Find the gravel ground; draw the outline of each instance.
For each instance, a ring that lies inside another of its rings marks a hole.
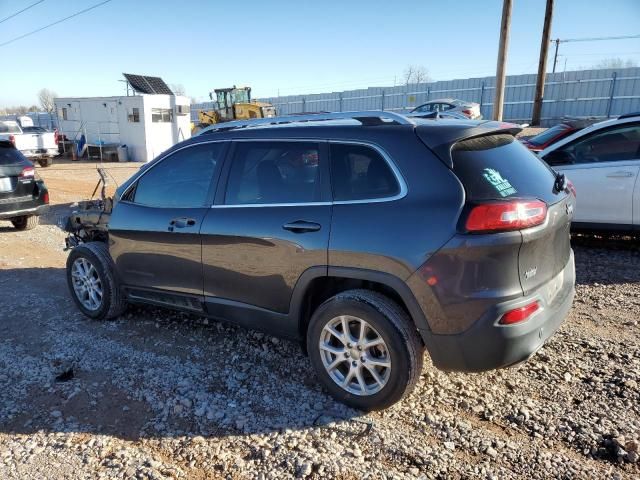
[[[640,248],[636,242],[576,238],[577,295],[573,310],[562,328],[531,360],[516,368],[471,375],[439,372],[426,360],[422,379],[409,399],[383,412],[364,414],[336,403],[319,387],[309,362],[296,344],[197,317],[151,308],[132,307],[118,321],[92,322],[79,314],[68,295],[64,274],[63,233],[55,225],[55,215],[62,213],[71,201],[90,194],[94,184],[90,167],[84,170],[82,187],[69,188],[64,164],[42,172],[52,192],[55,213],[33,232],[15,232],[7,222],[0,222],[0,474],[1,479],[50,478],[342,478],[640,478]]]

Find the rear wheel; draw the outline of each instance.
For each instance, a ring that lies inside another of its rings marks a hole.
[[[25,230],[29,230],[33,229],[38,226],[39,222],[39,216],[22,216],[12,219],[11,221],[14,227],[18,230],[24,231]]]
[[[100,242],[89,242],[76,247],[71,252],[67,260],[67,280],[70,292],[77,306],[86,316],[96,319],[110,319],[121,315],[126,309],[126,301],[120,289],[115,273],[115,267],[108,251],[107,244]]]
[[[38,162],[41,167],[49,167],[52,165],[53,159],[50,157],[46,157],[38,159]]]
[[[364,290],[351,290],[339,294],[326,301],[314,312],[307,334],[307,347],[311,362],[323,383],[333,397],[350,406],[363,410],[375,410],[385,408],[395,403],[411,392],[417,382],[422,368],[424,348],[413,325],[407,315],[395,302],[376,292]]]

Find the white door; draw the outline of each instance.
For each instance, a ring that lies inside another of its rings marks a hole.
[[[633,225],[633,217],[634,189],[640,173],[640,124],[627,123],[604,129],[595,131],[547,154],[544,158],[554,169],[565,174],[573,183],[577,192],[577,199],[573,222],[617,225]]]

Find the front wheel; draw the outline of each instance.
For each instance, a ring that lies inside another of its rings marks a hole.
[[[112,319],[122,314],[126,308],[126,300],[119,286],[115,273],[115,267],[108,251],[107,244],[100,242],[88,242],[74,248],[69,255],[66,269],[68,286],[73,299],[77,306],[86,316],[96,319]]]
[[[415,328],[404,310],[389,298],[376,292],[365,290],[351,290],[339,294],[324,302],[313,314],[307,334],[307,348],[311,362],[322,382],[332,396],[351,407],[367,411],[386,408],[409,394],[417,382],[422,368],[424,348]]]

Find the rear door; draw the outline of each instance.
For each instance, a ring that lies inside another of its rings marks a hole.
[[[227,180],[224,188],[219,191],[214,205],[204,218],[202,230],[204,276],[204,291],[213,314],[222,304],[230,301],[243,306],[251,306],[283,314],[288,312],[295,284],[305,271],[313,267],[326,268],[331,215],[331,208],[326,161],[326,146],[321,141],[236,141],[223,175]]]
[[[519,275],[521,285],[525,294],[556,277],[563,270],[570,258],[570,223],[573,210],[574,198],[564,190],[559,191],[554,188],[556,177],[552,170],[511,135],[498,134],[462,141],[453,146],[454,171],[464,186],[468,205],[498,201],[517,201],[542,200],[547,206],[546,222],[541,225],[521,230],[522,242],[517,254]],[[494,248],[501,249],[505,248],[496,236]],[[496,264],[496,268],[509,268],[509,265]],[[493,257],[489,248],[486,255]]]
[[[597,130],[575,140],[547,154],[544,158],[553,168],[566,174],[576,187],[578,199],[574,220],[576,222],[609,225],[633,225],[633,196],[640,169],[640,124],[627,123],[605,129]]]
[[[202,296],[203,284],[200,231],[204,217],[210,208],[226,145],[220,141],[187,146],[172,153],[146,170],[124,193],[121,199],[115,206],[109,224],[110,252],[122,281],[127,286]]]

